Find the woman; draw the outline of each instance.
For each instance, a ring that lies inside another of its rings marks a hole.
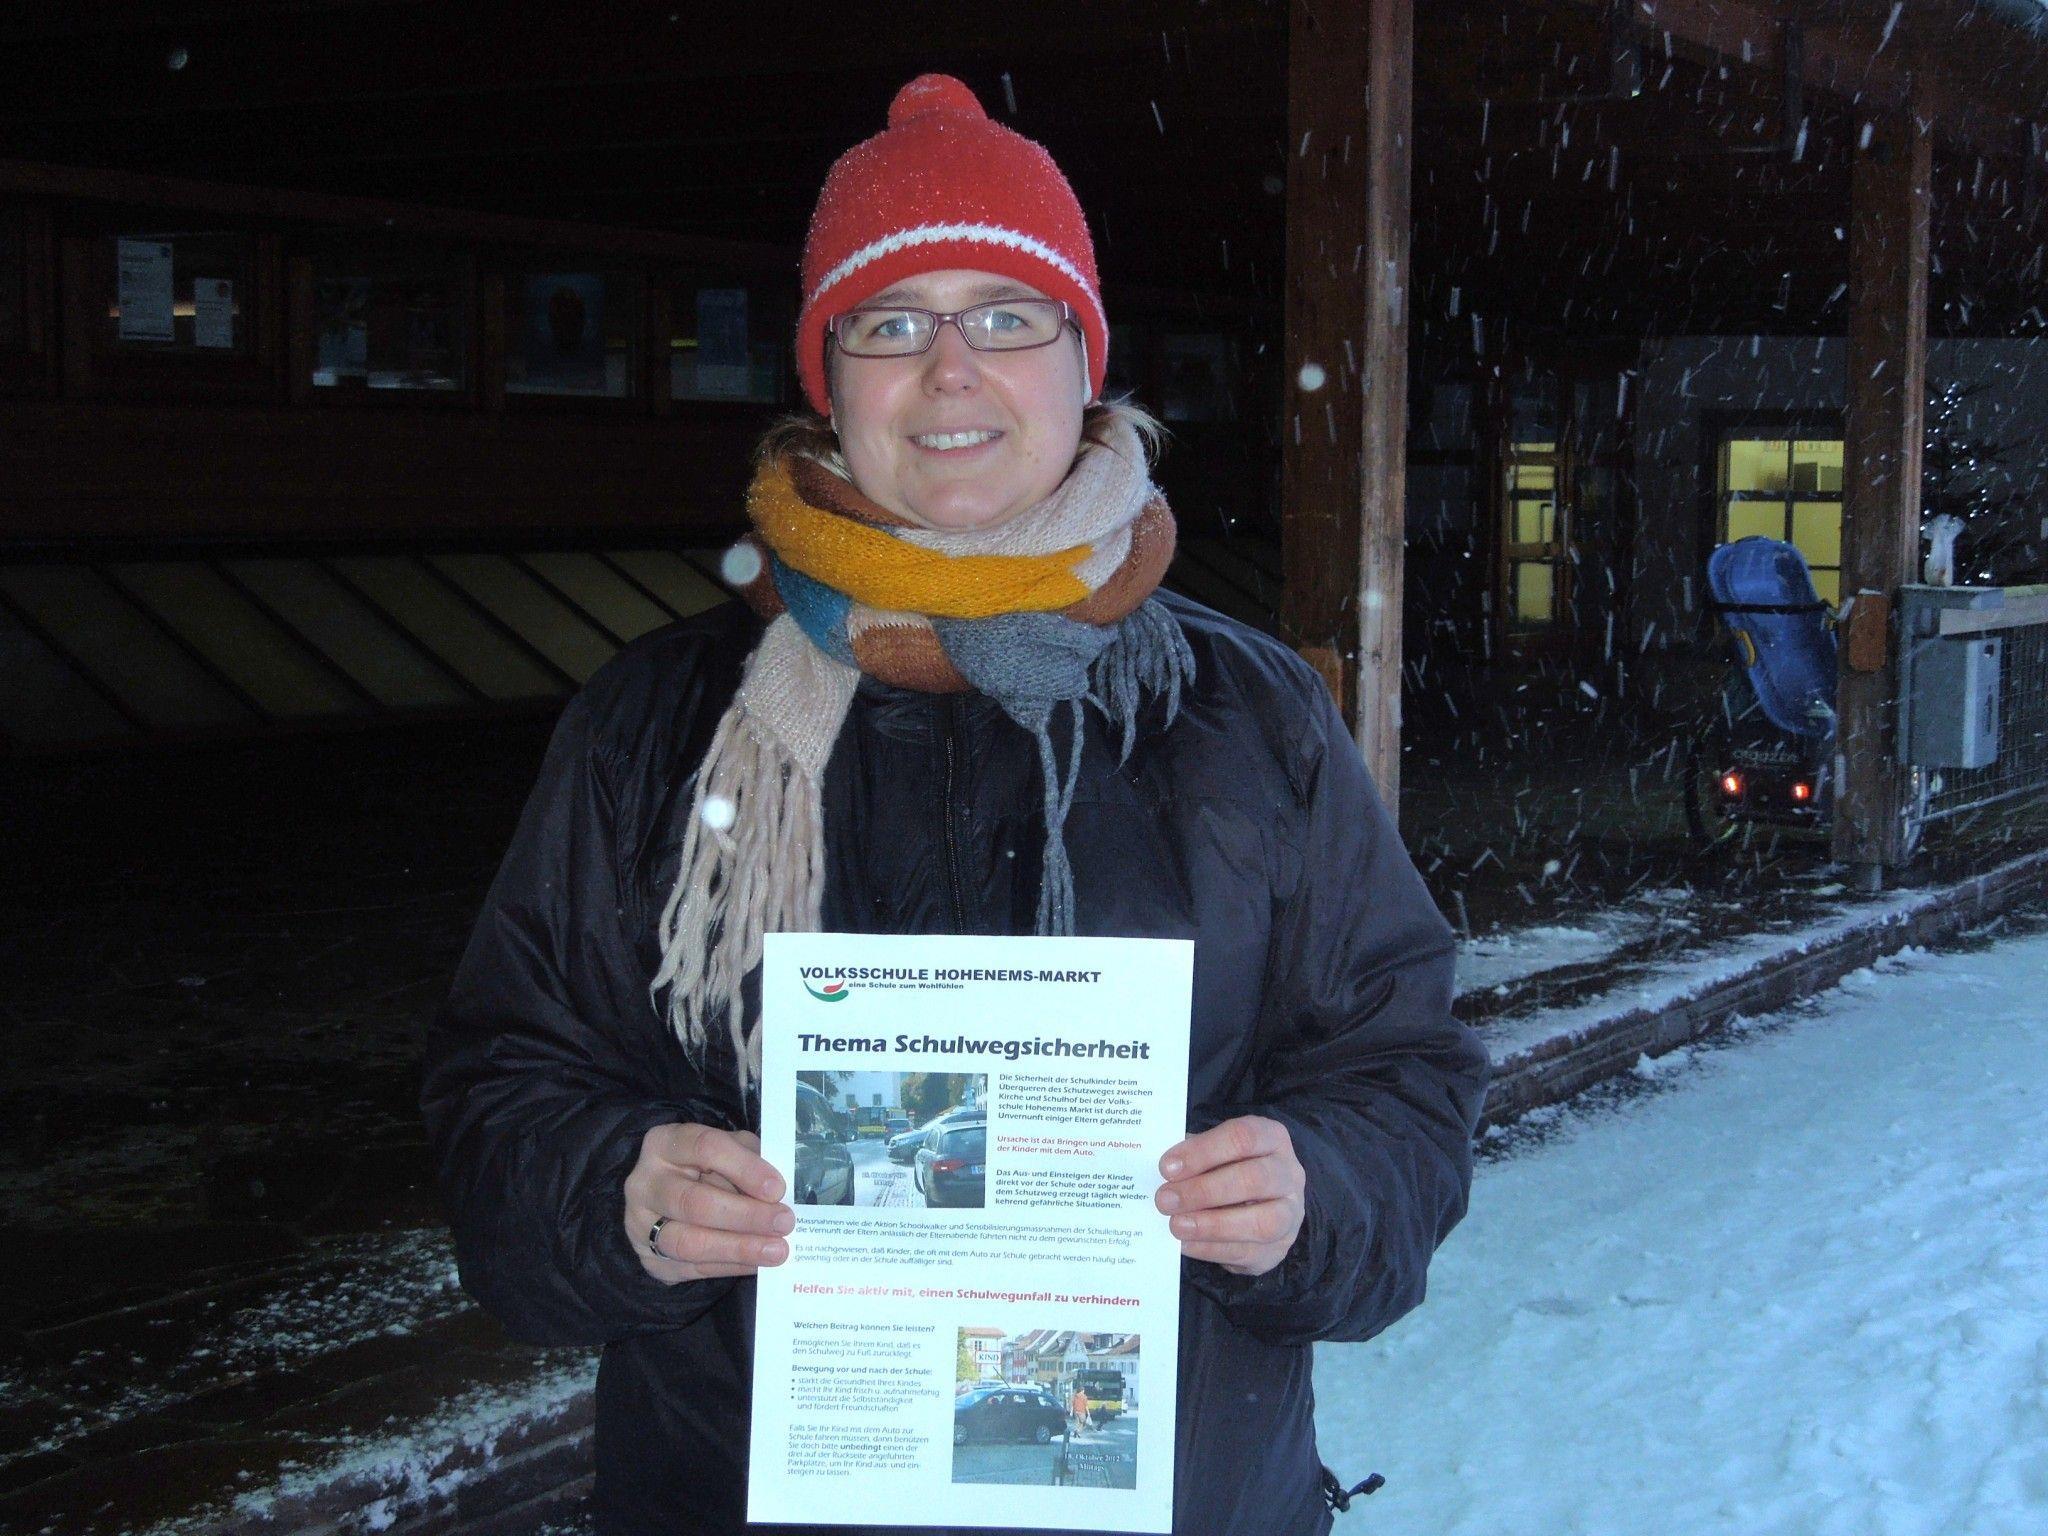
[[[993,123],[959,81],[925,75],[897,95],[885,131],[848,152],[829,173],[806,242],[796,360],[817,419],[771,436],[750,494],[749,599],[636,641],[570,702],[430,1042],[423,1099],[466,1287],[522,1340],[600,1345],[595,1506],[603,1532],[737,1531],[743,1525],[753,1289],[747,1277],[787,1258],[785,1183],[759,1154],[757,964],[765,931],[1068,933],[1195,940],[1189,1136],[1163,1156],[1158,1206],[1185,1247],[1175,1528],[1188,1533],[1321,1532],[1330,1522],[1311,1424],[1310,1344],[1371,1336],[1421,1300],[1428,1257],[1464,1211],[1486,1055],[1449,1014],[1451,945],[1317,676],[1280,645],[1156,587],[1173,550],[1172,517],[1147,476],[1143,416],[1099,401],[1109,338],[1084,216],[1044,149]]]

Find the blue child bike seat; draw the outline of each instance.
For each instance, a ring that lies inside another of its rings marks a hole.
[[[1768,720],[1781,730],[1803,738],[1827,737],[1834,730],[1837,677],[1837,647],[1827,604],[1819,599],[1804,558],[1794,545],[1781,540],[1752,535],[1715,549],[1708,561],[1707,574],[1712,603],[1735,641],[1746,676]]]

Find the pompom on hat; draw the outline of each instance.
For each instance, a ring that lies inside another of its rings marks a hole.
[[[890,105],[887,128],[844,153],[828,173],[810,223],[801,264],[802,302],[796,329],[796,358],[806,398],[819,415],[831,414],[824,363],[827,320],[899,282],[928,272],[958,268],[987,271],[1020,281],[1071,305],[1086,337],[1091,398],[1100,396],[1109,340],[1087,221],[1064,175],[1043,146],[989,119],[970,87],[952,76],[925,73],[902,87]]]

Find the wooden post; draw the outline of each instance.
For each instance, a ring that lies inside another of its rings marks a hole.
[[[1897,670],[1895,648],[1888,640],[1890,606],[1901,584],[1914,579],[1919,533],[1930,243],[1931,141],[1927,127],[1915,113],[1888,113],[1869,124],[1853,166],[1849,250],[1850,263],[1842,561],[1842,595],[1854,598],[1841,647],[1833,850],[1867,890],[1881,885],[1883,870],[1905,861],[1906,771],[1895,755],[1891,735]]]
[[[1292,0],[1290,13],[1285,396],[1282,443],[1284,626],[1292,642],[1321,674],[1344,711],[1389,810],[1398,811],[1413,42],[1413,0]]]

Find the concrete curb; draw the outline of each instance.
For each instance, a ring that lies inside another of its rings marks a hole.
[[[534,1529],[586,1491],[593,1463],[595,1357],[563,1359],[567,1351],[553,1351],[521,1381],[467,1391],[416,1418],[394,1415],[380,1433],[336,1445],[326,1454],[290,1463],[269,1483],[197,1500],[190,1514],[149,1526],[144,1536],[353,1536],[358,1533],[422,1536],[458,1531],[474,1536],[505,1536]],[[508,1345],[506,1354],[530,1357],[533,1352]]]
[[[1583,1005],[1491,1022],[1480,1030],[1494,1056],[1494,1072],[1481,1129],[1502,1125],[1537,1107],[1561,1102],[1595,1083],[1628,1071],[1642,1055],[1655,1057],[1722,1028],[1732,1017],[1766,1014],[1825,989],[1849,973],[1906,947],[1946,941],[2048,888],[2048,849],[2041,849],[1950,885],[1906,892],[1853,908],[1801,934],[1760,936],[1693,960],[1655,969]]]

